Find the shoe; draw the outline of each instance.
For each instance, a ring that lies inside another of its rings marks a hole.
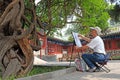
[[[96,68],[94,72],[101,72],[103,70],[99,67],[97,68]]]
[[[96,68],[95,66],[94,68],[92,68],[88,70],[85,71],[87,72],[95,72]]]

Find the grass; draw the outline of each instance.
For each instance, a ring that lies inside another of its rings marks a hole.
[[[67,67],[54,66],[39,66],[41,67],[37,66],[34,66],[34,67],[30,73],[28,73],[28,76],[30,76],[43,73],[50,72],[62,69],[65,69]]]
[[[16,78],[13,76],[10,77],[5,79],[6,80],[14,80]],[[0,80],[2,80],[1,76],[0,75]]]
[[[112,56],[112,60],[120,60],[120,56]]]
[[[30,76],[38,74],[47,73],[45,72],[50,72],[62,69],[66,69],[68,67],[58,66],[34,66],[32,70],[31,69],[31,73],[30,71],[27,75],[22,76],[25,77]],[[10,78],[5,80],[14,80],[15,78],[16,77],[13,76],[9,77]],[[2,80],[1,77],[0,80]]]

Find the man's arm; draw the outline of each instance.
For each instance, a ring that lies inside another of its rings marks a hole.
[[[78,34],[78,38],[79,37],[88,42],[92,41],[91,40],[91,39],[80,34]]]

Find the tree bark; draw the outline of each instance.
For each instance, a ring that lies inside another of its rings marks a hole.
[[[15,75],[15,77],[17,76],[24,75],[30,71],[32,71],[31,70],[33,66],[34,57],[33,56],[33,50],[28,40],[27,36],[29,36],[35,27],[34,24],[35,26],[34,22],[30,22],[29,19],[28,21],[24,15],[24,11],[25,9],[24,4],[24,0],[1,0],[0,5],[1,9],[0,7],[0,66],[2,66],[2,78],[5,79],[12,75]],[[23,25],[22,24],[23,19],[26,23],[27,21],[29,25],[30,26],[28,30],[25,30]]]

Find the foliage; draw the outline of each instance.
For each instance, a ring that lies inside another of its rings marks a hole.
[[[112,4],[113,8],[109,10],[109,13],[111,17],[111,21],[118,23],[120,20],[120,5],[119,4],[115,4],[114,7]]]
[[[72,14],[73,11],[76,5],[76,1],[72,0],[41,0],[36,6],[36,10],[37,14],[39,17],[39,18],[44,25],[43,25],[45,29],[47,34],[49,35],[53,35],[55,31],[57,31],[59,29],[64,27],[67,22],[67,16],[71,14]]]
[[[44,25],[45,30],[48,35],[53,35],[54,32],[61,28],[65,27],[66,26],[64,25],[69,23],[73,25],[73,29],[71,29],[72,31],[75,27],[75,31],[77,29],[77,30],[86,31],[82,33],[84,33],[88,32],[89,25],[90,26],[98,26],[102,28],[103,29],[105,29],[108,25],[107,21],[108,21],[109,16],[106,9],[107,7],[107,3],[103,0],[98,0],[100,1],[94,0],[41,0],[36,6],[36,10],[37,14],[39,17],[39,18]],[[69,17],[74,16],[72,15],[76,16],[76,19],[72,21],[68,22]],[[80,28],[77,28],[78,26]],[[68,33],[70,31],[69,29]],[[80,29],[85,29],[83,30]]]
[[[80,9],[79,11],[81,12],[81,16],[74,15],[76,16],[76,20],[75,21],[80,23],[76,23],[72,24],[73,26],[73,27],[69,29],[66,33],[70,33],[72,31],[81,32],[79,33],[84,34],[88,33],[89,29],[89,27],[93,27],[98,26],[102,29],[105,30],[108,26],[108,20],[110,17],[107,10],[108,8],[108,4],[103,0],[98,0],[100,1],[94,0],[81,0],[83,1],[79,0],[81,1],[76,4],[78,4]]]
[[[107,26],[107,21],[109,17],[108,13],[105,11],[107,6],[107,4],[102,0],[97,1],[95,0],[84,0],[82,3],[81,8],[82,6],[83,12],[83,18],[81,18],[81,19],[83,26],[98,26],[103,28]]]
[[[110,4],[111,2],[108,12],[109,10],[109,15],[111,16],[110,23],[111,23],[110,26],[116,26],[120,25],[120,1],[118,0],[110,0]]]

